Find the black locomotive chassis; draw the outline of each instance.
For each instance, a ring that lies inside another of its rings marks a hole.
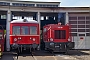
[[[29,48],[36,48],[40,45],[38,44],[15,44],[13,45],[14,44],[10,45],[12,49],[22,48],[20,47],[28,49]]]
[[[56,52],[64,52],[68,50],[73,49],[75,44],[74,42],[57,42],[59,43],[53,42],[45,42],[45,50],[49,50],[47,49],[52,50]]]

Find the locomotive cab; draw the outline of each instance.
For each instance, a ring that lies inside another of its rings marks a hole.
[[[74,48],[74,41],[73,43],[70,35],[70,30],[68,25],[54,24],[50,24],[45,26],[44,25],[43,32],[43,38],[45,45],[45,49],[47,50],[51,50],[55,52],[64,52],[70,49]]]

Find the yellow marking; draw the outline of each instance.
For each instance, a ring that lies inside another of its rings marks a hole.
[[[1,53],[1,49],[0,47],[0,51]]]
[[[0,46],[1,48],[1,43]]]
[[[55,56],[52,57],[56,60],[57,60],[55,57]]]
[[[36,60],[38,59],[34,56],[33,55],[34,60]]]

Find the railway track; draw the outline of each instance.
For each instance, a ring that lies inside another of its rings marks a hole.
[[[89,52],[88,54],[81,52],[77,50],[77,52],[80,52],[76,54],[67,54],[72,57],[73,57],[77,60],[88,60],[86,59],[87,57],[85,56],[89,56]]]
[[[31,52],[31,54],[34,60],[38,60],[37,59],[34,55],[34,52]]]
[[[62,53],[57,53],[51,52],[49,53],[53,54],[54,59],[57,60],[58,60],[57,57],[64,58],[62,59],[74,60],[85,60],[85,57],[83,58],[78,55],[77,53],[77,55],[66,53],[68,54]]]
[[[14,60],[25,60],[25,59],[28,60],[86,60],[87,57],[84,56],[87,56],[83,54],[85,53],[78,52],[80,53],[72,52],[74,53],[68,52],[68,54],[60,53],[54,53],[50,51],[48,52],[44,52],[42,51],[41,53],[41,51],[37,53],[35,52],[36,53],[33,52],[29,54],[26,54],[22,55],[24,54],[19,55],[19,56],[15,56]],[[18,59],[16,58],[18,57]],[[40,55],[39,56],[39,54],[40,54]]]
[[[12,55],[14,55],[13,58],[15,60],[26,60],[24,59],[28,60],[32,59],[30,60],[36,60],[38,59],[34,56],[34,52],[32,52],[28,54],[21,53],[23,54],[19,54],[17,53]]]

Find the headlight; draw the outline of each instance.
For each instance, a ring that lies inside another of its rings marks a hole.
[[[30,36],[30,41],[32,39]]]
[[[21,38],[22,37],[18,38],[21,39]]]
[[[18,37],[18,39],[21,39],[21,37]]]
[[[54,43],[50,43],[50,48],[54,48]]]
[[[50,37],[50,41],[53,41],[52,37],[51,39]]]
[[[17,38],[14,38],[14,41],[17,41]]]
[[[67,40],[70,41],[70,39]]]
[[[35,41],[35,38],[33,38],[33,41]]]

